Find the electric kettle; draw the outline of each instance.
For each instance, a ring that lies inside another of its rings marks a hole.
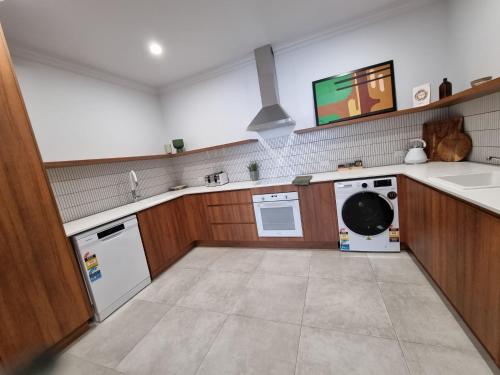
[[[410,148],[407,153],[405,157],[404,162],[407,164],[418,164],[427,162],[428,159],[424,149],[426,147],[426,143],[424,140],[420,139],[415,139],[410,142],[417,142],[422,144],[420,145],[414,145],[416,146]]]

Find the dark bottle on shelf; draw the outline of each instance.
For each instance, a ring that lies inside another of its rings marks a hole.
[[[448,81],[447,78],[444,78],[442,83],[440,84],[439,89],[439,99],[442,99],[448,96],[452,95],[452,86],[451,82]]]

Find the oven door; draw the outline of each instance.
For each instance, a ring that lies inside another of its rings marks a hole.
[[[268,202],[254,203],[254,208],[258,233],[259,237],[303,237],[299,201],[297,200],[292,200],[288,201]]]

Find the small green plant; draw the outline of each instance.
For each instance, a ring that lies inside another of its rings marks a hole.
[[[250,163],[247,167],[250,172],[253,172],[258,171],[258,163],[255,161],[254,161]]]

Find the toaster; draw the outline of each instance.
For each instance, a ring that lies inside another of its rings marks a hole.
[[[209,187],[212,186],[218,186],[226,184],[229,182],[228,176],[226,172],[219,172],[207,175],[204,178],[205,182],[205,186]]]

